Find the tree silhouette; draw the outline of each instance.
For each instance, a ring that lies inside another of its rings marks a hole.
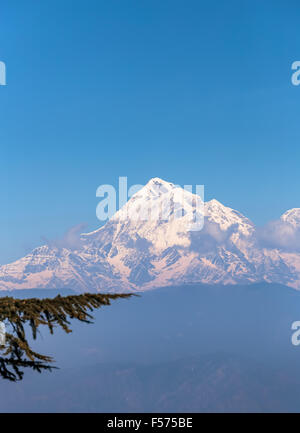
[[[0,346],[0,350],[3,352],[0,358],[0,375],[5,379],[12,381],[22,380],[24,374],[23,369],[28,368],[40,372],[44,370],[51,370],[56,367],[52,366],[53,358],[33,351],[30,347],[26,337],[25,328],[29,324],[33,338],[36,339],[39,326],[46,326],[52,335],[56,326],[61,328],[67,333],[72,332],[70,328],[70,320],[75,319],[87,323],[92,323],[93,316],[91,314],[92,311],[101,307],[110,305],[113,300],[132,297],[132,294],[93,294],[87,293],[80,295],[74,295],[63,297],[59,295],[54,298],[50,298],[40,299],[36,298],[26,299],[17,299],[10,297],[5,297],[0,299],[0,322],[4,322],[12,331],[11,333],[7,332],[5,346]]]

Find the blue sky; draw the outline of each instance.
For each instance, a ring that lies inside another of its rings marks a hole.
[[[288,208],[299,207],[300,115],[300,88],[291,85],[291,63],[300,59],[299,5],[297,1],[256,0],[201,1],[153,0],[149,1],[51,0],[5,0],[1,3],[0,60],[7,64],[7,87],[0,87],[0,134],[1,156],[0,185],[2,209],[0,216],[0,264],[16,259],[41,243],[41,238],[57,238],[73,225],[84,222],[93,230],[99,225],[95,212],[97,203],[96,188],[102,183],[117,184],[118,176],[128,176],[129,184],[144,183],[156,176],[180,184],[205,184],[206,199],[215,198],[245,214],[259,225],[276,218]]]

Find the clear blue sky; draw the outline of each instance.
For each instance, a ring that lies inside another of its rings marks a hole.
[[[116,184],[118,176],[128,176],[130,184],[143,183],[156,176],[180,184],[205,184],[206,199],[214,198],[246,214],[258,225],[276,218],[288,208],[299,207],[300,175],[300,87],[291,86],[291,62],[300,59],[300,5],[298,1],[254,0],[201,1],[153,0],[144,1],[118,0],[2,0],[1,5],[0,32],[0,59],[7,64],[7,87],[0,87],[1,199],[0,228],[0,264],[16,259],[41,243],[41,237],[52,238],[60,236],[72,225],[86,221],[92,230],[99,225],[95,213],[97,201],[95,194],[97,186],[103,183]]]

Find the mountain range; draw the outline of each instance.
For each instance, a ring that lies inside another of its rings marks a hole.
[[[125,301],[116,301],[111,305],[93,312],[93,324],[71,321],[72,332],[66,335],[56,327],[52,336],[42,327],[39,336],[31,345],[33,350],[53,357],[56,370],[39,373],[24,368],[24,379],[16,384],[1,378],[0,412],[247,412],[300,412],[300,378],[299,374],[300,346],[291,345],[291,324],[299,318],[299,291],[281,285],[261,283],[249,285],[195,285],[170,287],[146,291]],[[56,290],[17,290],[9,294],[20,298],[57,296]]]
[[[99,291],[108,292],[141,291],[161,287],[196,283],[209,284],[248,284],[262,282],[283,284],[300,290],[300,209],[296,208],[286,211],[278,221],[274,221],[262,228],[257,228],[247,217],[214,199],[204,203],[200,197],[171,183],[158,178],[153,178],[126,203],[105,225],[90,233],[84,233],[70,238],[64,243],[52,242],[34,249],[31,253],[14,262],[0,267],[0,290],[33,289],[70,289],[78,291]],[[191,230],[191,223],[204,219],[204,227],[200,230]],[[147,211],[154,206],[156,212],[150,215]],[[136,215],[144,215],[139,219]]]
[[[231,412],[299,412],[299,381],[284,370],[274,371],[265,365],[234,356],[215,354],[214,355],[182,359],[177,361],[148,365],[103,363],[83,368],[66,369],[50,374],[42,378],[31,375],[25,382],[19,385],[18,393],[7,383],[2,384],[3,390],[0,397],[0,412],[74,412],[94,413],[133,412],[199,413],[212,412],[222,413]],[[84,397],[88,388],[88,397]]]

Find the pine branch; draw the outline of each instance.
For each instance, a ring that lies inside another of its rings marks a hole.
[[[1,349],[5,352],[2,355],[9,358],[0,358],[0,374],[3,378],[15,381],[22,379],[23,375],[21,368],[29,367],[40,372],[44,369],[49,370],[53,368],[46,364],[53,362],[52,358],[33,351],[30,347],[26,337],[25,328],[26,324],[30,326],[33,339],[36,339],[39,326],[46,326],[53,335],[55,326],[59,326],[67,333],[72,332],[69,326],[71,318],[87,323],[92,323],[93,317],[91,314],[92,311],[101,307],[110,305],[113,300],[130,298],[133,294],[92,294],[88,293],[80,295],[74,295],[63,297],[59,295],[54,298],[50,298],[40,299],[36,298],[26,299],[17,299],[10,297],[0,298],[0,320],[11,326],[13,333],[6,333],[6,346]],[[12,371],[8,369],[8,366],[12,367]]]

